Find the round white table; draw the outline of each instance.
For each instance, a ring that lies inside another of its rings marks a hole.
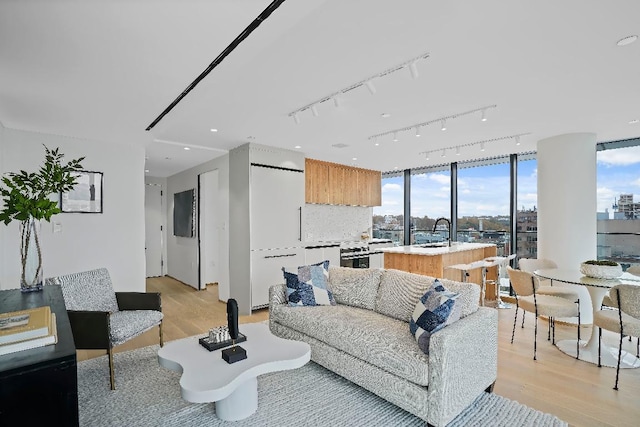
[[[221,419],[227,421],[237,421],[248,417],[257,411],[258,404],[257,376],[265,373],[300,368],[310,360],[310,347],[307,343],[279,338],[270,332],[268,325],[262,323],[240,324],[239,331],[248,338],[239,345],[247,351],[247,358],[231,364],[226,363],[221,356],[221,350],[209,351],[200,345],[197,337],[191,337],[167,343],[158,352],[159,365],[182,374],[180,381],[182,397],[187,401],[196,403],[215,402],[216,415]]]
[[[533,273],[542,278],[558,281],[570,284],[585,286],[589,293],[594,314],[601,308],[602,302],[609,289],[618,284],[631,284],[640,286],[640,277],[625,273],[618,279],[598,279],[585,276],[578,270],[562,269],[540,269]],[[594,364],[598,364],[598,328],[594,326],[587,342],[581,342],[579,359]],[[601,357],[601,366],[616,367],[618,358],[618,349],[607,345],[602,340]],[[620,363],[620,368],[640,368],[640,360],[634,355],[623,350]],[[563,340],[556,343],[557,347],[566,354],[576,357],[576,340]]]

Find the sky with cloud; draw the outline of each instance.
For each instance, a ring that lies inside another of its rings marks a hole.
[[[509,163],[471,168],[458,168],[458,204],[459,216],[493,216],[509,214]],[[611,206],[620,194],[634,194],[634,201],[640,202],[640,146],[597,152],[597,208],[600,213],[607,209],[612,212]],[[449,217],[450,193],[450,175],[448,171],[434,173],[413,175],[411,182],[411,216],[418,217],[429,216],[430,218]],[[537,203],[537,161],[532,160],[518,162],[518,209],[533,209]],[[382,179],[382,206],[374,208],[374,215],[401,215],[403,210],[403,177]]]

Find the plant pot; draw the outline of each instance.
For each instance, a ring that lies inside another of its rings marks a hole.
[[[30,218],[20,223],[20,228],[21,242],[20,246],[21,260],[21,266],[20,287],[22,292],[42,291],[43,287],[43,279],[42,258],[40,240],[40,221]]]
[[[623,274],[621,265],[612,266],[602,265],[588,264],[582,263],[580,267],[581,273],[589,277],[601,279],[614,279],[619,277]]]

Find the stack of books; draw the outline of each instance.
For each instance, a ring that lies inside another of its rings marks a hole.
[[[6,313],[0,313],[0,355],[2,355],[24,350],[40,347],[57,343],[57,334],[55,313],[51,312],[50,305],[41,307]]]

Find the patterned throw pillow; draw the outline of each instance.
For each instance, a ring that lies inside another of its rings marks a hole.
[[[432,334],[460,319],[461,311],[461,304],[456,304],[457,294],[449,291],[436,279],[431,288],[420,298],[415,307],[410,323],[410,331],[417,341],[419,347],[425,354],[429,354],[429,348],[430,338]]]
[[[287,288],[287,298],[289,306],[305,306],[328,305],[336,305],[333,294],[327,289],[329,260],[322,263],[306,266],[302,266],[298,268],[298,275],[287,272],[282,268]]]

